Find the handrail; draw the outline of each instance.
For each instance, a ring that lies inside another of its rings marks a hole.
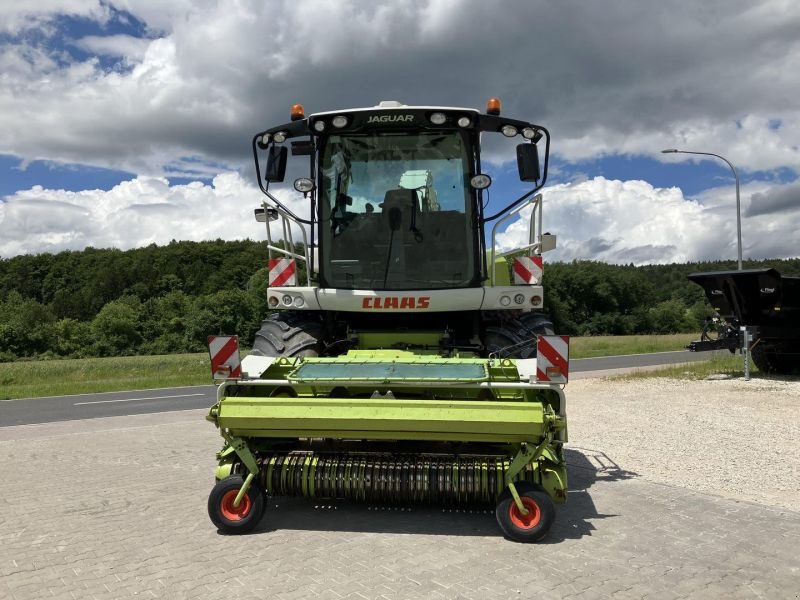
[[[264,209],[266,217],[267,241],[268,255],[271,260],[273,256],[273,251],[280,253],[286,257],[291,257],[305,262],[306,268],[306,286],[311,287],[311,273],[313,266],[310,259],[310,252],[307,234],[302,223],[299,222],[290,211],[283,209],[282,205],[278,206],[271,206],[265,201],[261,203]],[[274,244],[271,232],[269,213],[270,209],[276,211],[281,219],[281,224],[283,232],[283,240],[286,247],[282,248]],[[292,222],[299,227],[303,240],[304,256],[294,252],[294,244],[292,232]]]
[[[529,239],[530,243],[526,246],[505,252],[500,256],[506,256],[524,250],[532,248],[541,244],[541,240],[534,240],[537,236],[536,232],[541,233],[542,205],[542,194],[538,194],[514,208],[496,222],[492,230],[492,242],[490,258],[491,270],[490,284],[494,287],[496,280],[496,240],[497,230],[500,225],[532,204],[534,205],[534,209],[532,210],[529,228]]]

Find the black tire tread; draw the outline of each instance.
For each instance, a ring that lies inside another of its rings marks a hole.
[[[779,352],[777,349],[768,344],[762,343],[757,343],[753,348],[751,354],[754,363],[759,370],[766,374],[788,375],[794,371],[800,369],[800,355],[794,355],[797,361],[792,361],[793,355]]]
[[[274,313],[268,318],[263,321],[260,329],[255,335],[251,355],[272,357],[319,356],[321,349],[320,339],[322,335],[322,326],[318,313],[306,311],[283,311]]]
[[[541,313],[524,313],[518,317],[503,315],[485,328],[485,334],[484,343],[486,355],[493,354],[501,358],[514,358],[525,359],[537,357],[537,335],[553,335],[553,325],[548,316]]]

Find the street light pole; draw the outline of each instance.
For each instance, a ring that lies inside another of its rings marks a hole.
[[[713,153],[689,151],[674,149],[664,149],[661,153],[678,153],[710,156],[718,158],[725,162],[730,168],[735,178],[736,192],[737,227],[738,270],[742,270],[742,244],[741,221],[740,190],[739,178],[737,172],[732,163],[722,156]]]

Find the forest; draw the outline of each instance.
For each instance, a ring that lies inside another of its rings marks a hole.
[[[90,248],[53,254],[26,255],[0,260],[0,362],[31,358],[110,356],[204,351],[208,334],[237,334],[248,343],[269,311],[265,302],[268,277],[266,242],[217,240],[205,242],[173,242],[165,246],[152,245],[127,251]],[[699,286],[687,281],[686,274],[699,271],[735,269],[735,261],[643,266],[606,264],[589,260],[564,263],[544,263],[545,310],[552,316],[558,333],[573,335],[612,335],[691,332],[700,330],[704,318],[712,312]],[[784,275],[800,276],[800,259],[747,261],[744,268],[774,267]]]

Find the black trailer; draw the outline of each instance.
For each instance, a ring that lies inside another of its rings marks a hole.
[[[688,279],[702,286],[711,305],[725,322],[717,339],[704,339],[690,344],[689,349],[695,351],[727,348],[733,351],[740,346],[738,332],[741,326],[746,326],[752,334],[753,343],[751,347],[753,360],[761,372],[786,374],[794,370],[800,370],[800,277],[784,277],[774,269],[752,269],[750,270],[722,271],[689,274]]]

